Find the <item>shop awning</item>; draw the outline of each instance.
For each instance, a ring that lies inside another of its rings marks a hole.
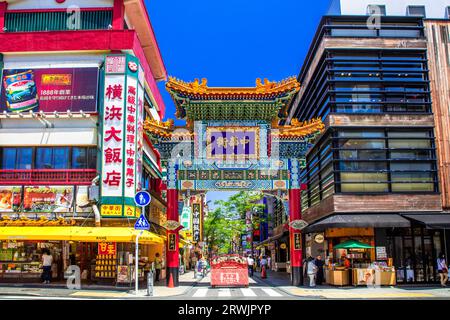
[[[325,218],[317,222],[311,224],[301,231],[305,233],[320,232],[324,231],[328,228],[359,228],[357,227],[365,228],[369,227],[376,228],[403,227],[410,227],[410,221],[397,214],[337,214]]]
[[[137,234],[141,233],[133,228],[119,227],[75,227],[69,226],[63,227],[56,226],[54,227],[6,227],[0,228],[0,240],[56,240],[92,242],[135,242]],[[153,244],[164,243],[164,239],[160,236],[148,231],[143,231],[142,235],[139,238],[139,243],[148,244]]]
[[[431,229],[450,229],[450,214],[446,213],[436,213],[432,214],[402,214],[403,217],[407,218],[424,225],[428,228]]]

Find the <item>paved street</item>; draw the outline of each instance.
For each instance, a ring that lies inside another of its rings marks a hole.
[[[446,300],[450,299],[450,288],[441,288],[437,286],[404,286],[375,288],[359,287],[346,287],[342,288],[327,286],[319,286],[314,288],[290,286],[288,274],[270,272],[267,279],[261,279],[258,273],[251,279],[248,288],[211,288],[209,275],[202,279],[194,279],[192,271],[180,276],[180,286],[176,288],[166,288],[164,280],[154,286],[154,293],[152,297],[147,296],[146,290],[140,290],[137,297],[132,290],[111,288],[108,290],[103,287],[82,287],[82,290],[72,290],[66,289],[59,285],[47,286],[22,286],[16,285],[12,286],[0,285],[0,300],[16,300],[20,299],[35,300],[84,300],[88,299],[115,300],[129,299],[150,300],[280,300],[311,300],[342,299],[346,300],[359,299],[421,299]]]

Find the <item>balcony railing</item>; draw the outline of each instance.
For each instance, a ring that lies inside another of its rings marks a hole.
[[[70,184],[74,185],[83,184],[90,184],[92,180],[97,176],[97,169],[32,169],[30,170],[0,170],[0,185],[36,184],[51,185],[61,185]]]

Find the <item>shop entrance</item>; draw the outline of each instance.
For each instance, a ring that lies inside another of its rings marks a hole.
[[[420,227],[413,227],[411,228],[397,228],[387,231],[387,247],[389,254],[393,257],[395,266],[397,270],[397,281],[400,283],[420,283],[435,282],[439,281],[439,275],[437,274],[436,261],[440,252],[445,252],[444,239],[444,234],[443,230],[433,230]]]

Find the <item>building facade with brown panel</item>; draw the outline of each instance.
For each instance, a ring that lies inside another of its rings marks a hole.
[[[288,121],[295,118],[304,121],[320,117],[326,125],[326,131],[308,153],[305,167],[302,172],[302,181],[307,187],[302,194],[302,218],[310,224],[304,231],[307,256],[320,254],[331,264],[342,264],[344,256],[333,247],[347,240],[358,240],[374,247],[358,257],[360,267],[366,267],[375,261],[388,264],[396,269],[396,282],[437,282],[436,258],[442,252],[448,251],[450,243],[445,230],[450,227],[450,215],[445,212],[450,200],[448,190],[449,134],[446,130],[449,120],[449,93],[448,20],[430,21],[421,16],[378,16],[378,26],[368,25],[369,16],[323,16],[299,76],[302,88],[291,105]],[[319,243],[314,240],[319,233],[326,239]]]

